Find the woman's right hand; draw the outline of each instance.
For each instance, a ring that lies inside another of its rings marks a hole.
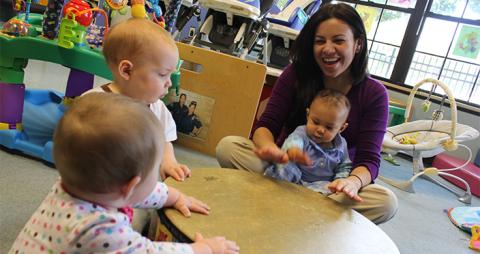
[[[274,163],[279,163],[284,164],[288,162],[288,157],[287,153],[274,144],[273,145],[261,148],[256,148],[254,151],[255,153],[260,159]]]
[[[275,144],[273,135],[270,130],[265,127],[259,127],[254,133],[252,140],[256,147],[254,150],[255,154],[262,160],[274,163],[279,163],[284,164],[288,162],[288,156],[285,151],[283,151]]]
[[[288,158],[288,160],[293,162],[296,163],[308,166],[312,165],[312,162],[308,155],[301,149],[297,147],[292,147],[287,150]]]
[[[235,254],[239,253],[240,247],[233,241],[228,240],[224,237],[215,237],[207,239],[204,239],[200,233],[196,233],[195,238],[195,242],[191,246],[195,254]]]

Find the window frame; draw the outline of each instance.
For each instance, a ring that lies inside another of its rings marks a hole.
[[[458,59],[449,58],[449,52],[445,55],[438,55],[416,50],[425,22],[429,18],[433,18],[458,23],[454,33],[456,34],[461,24],[477,26],[480,20],[474,20],[461,17],[454,17],[446,15],[434,13],[431,10],[434,0],[417,0],[414,7],[400,7],[392,5],[388,5],[388,0],[382,4],[364,0],[340,0],[349,4],[369,6],[382,9],[380,15],[382,15],[385,9],[389,10],[398,11],[411,14],[408,22],[402,42],[399,47],[399,51],[390,78],[383,77],[372,74],[373,77],[387,83],[393,90],[407,94],[407,89],[402,88],[412,88],[412,85],[405,84],[410,66],[414,58],[415,53],[417,52],[442,58],[443,62],[439,73],[436,79],[440,78],[444,70],[445,64],[448,60],[452,60],[464,63],[472,64],[480,68],[480,64],[470,62]],[[480,104],[455,98],[459,107],[465,111],[476,115],[480,115]],[[480,89],[479,85],[480,79],[480,69],[477,73],[470,92],[469,100],[476,88]],[[372,42],[382,43],[387,45],[391,44],[374,40],[379,26],[377,23],[374,35]],[[467,0],[462,15],[465,11],[467,6],[471,0]],[[441,94],[434,92],[433,94],[437,97],[442,98]],[[451,38],[450,46],[454,43],[455,35]],[[331,0],[327,0],[323,3],[332,2]],[[369,47],[369,52],[372,50]],[[391,45],[397,47],[397,45]]]

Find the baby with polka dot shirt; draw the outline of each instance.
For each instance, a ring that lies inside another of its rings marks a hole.
[[[158,181],[159,175],[158,169],[162,159],[165,136],[157,130],[164,127],[148,108],[128,97],[109,93],[91,93],[76,99],[73,104],[60,121],[54,135],[54,160],[60,176],[40,206],[34,213],[16,239],[9,253],[15,254],[28,253],[116,253],[193,253],[198,254],[239,253],[239,248],[235,242],[219,237],[204,239],[198,232],[194,243],[190,244],[152,241],[133,230],[130,223],[130,217],[121,207],[152,208],[173,207],[187,217],[193,212],[208,215],[210,208],[204,203]]]

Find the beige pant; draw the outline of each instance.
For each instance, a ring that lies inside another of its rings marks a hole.
[[[342,193],[329,195],[329,197],[335,200],[347,208],[351,208],[362,214],[373,222],[379,224],[387,221],[393,217],[398,209],[398,202],[394,193],[390,190],[377,184],[371,184],[362,188],[358,193],[364,202],[357,202]],[[258,158],[253,152],[254,146],[253,142],[247,138],[236,136],[227,136],[220,141],[216,148],[216,153],[217,159],[221,167],[226,168],[234,168],[241,169],[262,174],[268,163]]]

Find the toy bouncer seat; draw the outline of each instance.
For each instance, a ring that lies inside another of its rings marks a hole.
[[[289,64],[289,51],[291,46],[310,16],[318,10],[322,2],[321,0],[299,0],[291,1],[277,1],[271,8],[267,16],[270,23],[268,28],[267,51],[267,64],[272,67],[283,68]]]
[[[240,56],[246,54],[243,52],[251,50],[252,39],[256,39],[261,31],[262,26],[260,26],[261,22],[272,3],[272,0],[267,1],[253,0],[199,0],[200,5],[208,9],[205,20],[201,26],[199,33],[194,39],[194,43],[210,47],[211,49],[220,51],[224,53]]]
[[[400,182],[380,176],[381,180],[397,188],[410,192],[414,192],[413,186],[413,182],[417,177],[421,176],[436,183],[450,191],[457,194],[452,188],[432,177],[436,175],[445,175],[456,179],[465,185],[465,194],[459,195],[459,200],[465,203],[471,203],[471,195],[468,183],[463,179],[447,172],[462,168],[463,165],[459,167],[450,169],[424,168],[422,157],[431,157],[440,153],[446,150],[449,151],[456,150],[458,146],[462,146],[470,151],[470,157],[467,162],[471,160],[471,152],[468,147],[457,143],[475,139],[479,136],[479,132],[470,126],[457,123],[457,110],[455,101],[453,95],[446,85],[437,80],[431,79],[425,79],[418,83],[412,90],[408,99],[405,115],[405,119],[408,119],[415,94],[420,86],[429,83],[442,88],[448,97],[451,110],[451,120],[441,120],[444,114],[440,111],[434,111],[433,120],[419,120],[405,123],[387,128],[383,143],[383,150],[392,153],[396,153],[402,151],[411,154],[413,158],[413,177],[408,181],[404,182]]]
[[[387,128],[387,132],[384,139],[383,146],[387,148],[394,153],[401,151],[408,153],[418,152],[422,152],[423,157],[432,157],[444,151],[445,150],[441,143],[448,141],[451,137],[453,121],[447,120],[433,121],[431,120],[419,120],[412,122],[408,122]],[[479,134],[477,130],[467,125],[457,123],[455,126],[456,130],[454,139],[458,142],[468,141],[476,138]],[[401,143],[404,140],[412,139],[413,136],[416,141],[415,144]],[[417,173],[420,171],[414,171]]]

